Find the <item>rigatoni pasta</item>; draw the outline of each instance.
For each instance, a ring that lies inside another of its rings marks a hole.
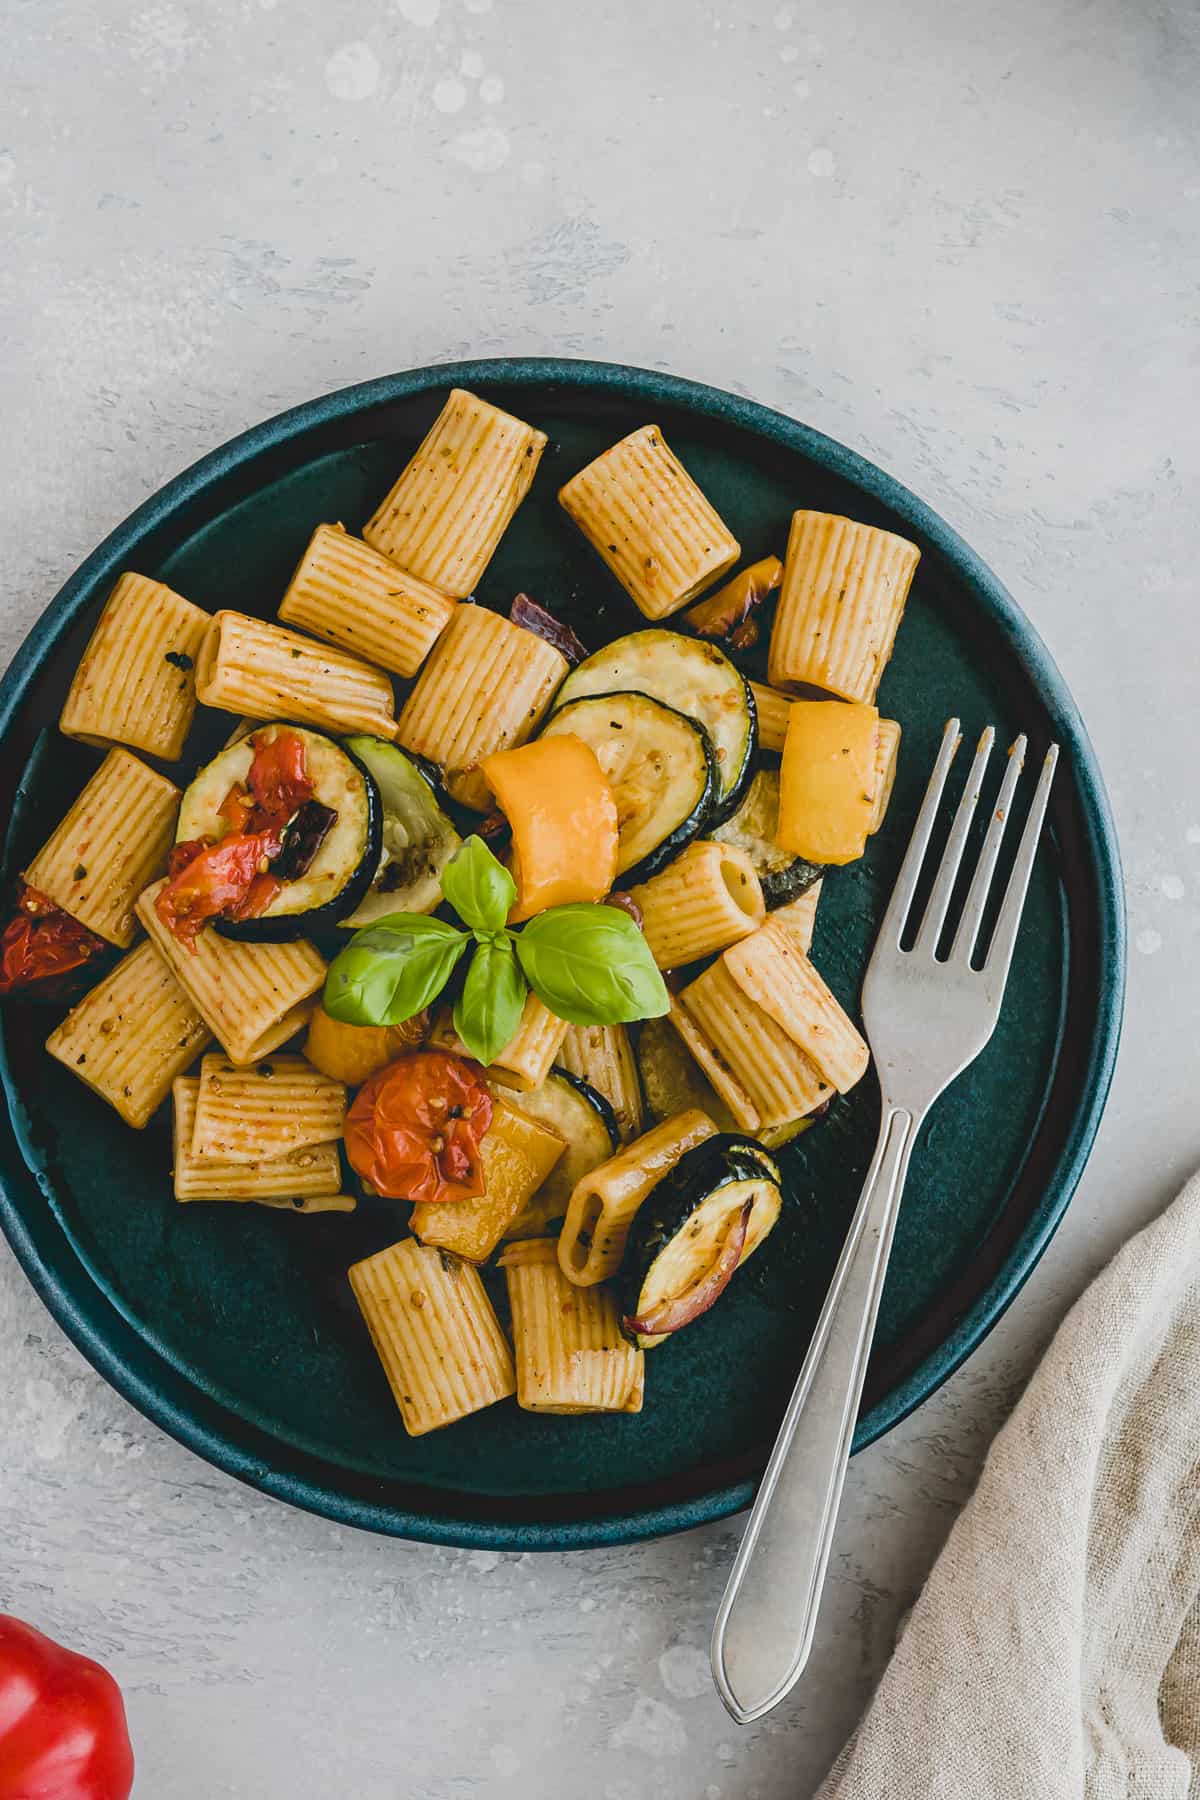
[[[426,662],[400,714],[395,733],[399,745],[442,766],[449,791],[463,803],[483,812],[489,805],[489,792],[477,766],[484,756],[525,743],[542,720],[568,668],[567,660],[547,641],[478,605],[458,607]]]
[[[173,1081],[194,1060],[211,1038],[201,1015],[151,942],[144,942],[128,954],[72,1010],[46,1041],[48,1052],[110,1104],[127,1124],[143,1129],[170,1092]]]
[[[405,678],[414,677],[455,608],[456,601],[407,572],[338,525],[321,524],[316,529],[280,603],[278,617],[284,624],[293,625]]]
[[[50,838],[24,871],[23,880],[93,932],[122,949],[131,945],[136,931],[135,902],[142,889],[164,872],[179,805],[179,791],[173,783],[122,748],[112,749]]]
[[[811,685],[850,701],[873,702],[882,672],[890,656],[920,552],[916,546],[898,535],[835,515],[801,510],[793,513],[783,580],[769,650],[769,680],[774,686]]]
[[[267,721],[283,719],[335,732],[360,731],[391,737],[395,729],[394,696],[391,678],[361,660],[299,634],[234,611],[223,610],[214,615],[197,655],[196,695],[206,706]]]
[[[180,944],[159,918],[153,903],[164,883],[157,883],[141,896],[136,911],[152,940],[232,1063],[244,1066],[260,1060],[296,1034],[306,1023],[325,978],[326,964],[313,946],[302,940],[277,944],[252,944],[231,940],[210,929],[200,933],[193,952]]]
[[[787,732],[788,718],[793,696],[752,680],[749,684],[756,708],[760,749],[774,753],[782,753]]]
[[[175,1198],[179,1201],[246,1201],[304,1209],[297,1203],[328,1202],[321,1210],[353,1210],[341,1193],[341,1170],[337,1143],[332,1141],[293,1148],[280,1155],[270,1155],[270,1146],[263,1144],[263,1154],[252,1159],[234,1158],[196,1143],[196,1129],[202,1078],[182,1076],[173,1082],[173,1177]]]
[[[641,1133],[643,1118],[643,1099],[635,1060],[626,1027],[621,1024],[610,1025],[568,1026],[556,1053],[556,1062],[599,1092],[612,1105],[622,1140],[627,1141]]]
[[[659,427],[651,423],[626,436],[572,477],[559,491],[560,502],[647,618],[657,621],[685,605],[731,567],[740,553],[740,545],[691,476],[667,445]]]
[[[493,1059],[490,1068],[505,1085],[520,1091],[528,1091],[540,1086],[554,1065],[568,1029],[566,1023],[553,1014],[535,994],[530,992],[525,1002],[517,1032]],[[444,1009],[438,1016],[430,1033],[430,1042],[437,1047],[461,1055],[469,1054],[454,1030],[450,1010]]]
[[[558,1262],[565,1277],[575,1285],[587,1287],[610,1278],[618,1269],[634,1214],[653,1186],[690,1148],[716,1134],[716,1127],[702,1111],[691,1110],[661,1123],[619,1151],[577,1185],[573,1192],[557,1247]]]
[[[663,969],[679,968],[722,949],[754,931],[765,917],[765,904],[759,879],[747,854],[732,845],[696,839],[660,874],[630,891],[642,915],[642,929],[656,963]]]
[[[830,1098],[833,1090],[818,1068],[773,1017],[768,1014],[743,992],[729,969],[725,955],[693,981],[673,1002],[671,1018],[685,1043],[743,1130],[756,1134],[808,1114]]]
[[[874,806],[869,827],[869,835],[874,835],[883,824],[895,781],[902,728],[895,720],[880,718],[877,723]]]
[[[363,531],[365,541],[407,571],[456,599],[473,593],[504,532],[529,489],[547,441],[546,434],[464,390],[453,389],[435,423]]]
[[[196,700],[194,669],[211,616],[160,582],[127,571],[117,581],[75,674],[58,723],[64,734],[104,748],[120,743],[170,761],[180,757],[192,722]]]
[[[232,1164],[256,1163],[341,1138],[346,1108],[345,1085],[319,1072],[303,1056],[278,1054],[251,1067],[236,1067],[223,1054],[211,1053],[202,1060],[191,1146],[198,1158],[218,1158]]]
[[[511,1353],[477,1270],[409,1237],[351,1266],[349,1281],[409,1435],[417,1436],[452,1423],[514,1394],[516,1385]]]
[[[817,910],[822,890],[822,881],[817,881],[796,899],[777,908],[771,914],[772,923],[791,932],[800,948],[806,956],[810,953],[814,935]]]
[[[562,1414],[641,1411],[644,1383],[644,1354],[622,1333],[618,1306],[611,1288],[605,1285],[582,1288],[566,1280],[559,1267],[554,1239],[530,1239],[508,1246],[499,1260],[505,1274],[512,1320],[518,1405],[526,1410]]]
[[[832,1087],[845,1094],[863,1077],[870,1059],[866,1042],[815,968],[786,930],[769,920],[760,930],[725,953],[723,963],[743,994],[778,1024],[805,1053]]]

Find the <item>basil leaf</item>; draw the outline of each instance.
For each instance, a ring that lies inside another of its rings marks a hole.
[[[479,944],[469,967],[462,992],[453,1012],[454,1029],[466,1048],[481,1064],[488,1065],[510,1041],[518,1029],[528,990],[510,941],[497,939]]]
[[[333,961],[328,972],[323,995],[323,1007],[335,1020],[356,1025],[385,1026],[400,1024],[422,1010],[440,993],[469,940],[468,936],[442,920],[418,914],[397,913],[359,931]]]
[[[446,863],[441,874],[441,884],[444,897],[469,927],[477,933],[499,932],[505,925],[508,914],[516,899],[516,885],[512,877],[479,836],[471,835]]]
[[[625,911],[602,904],[574,904],[553,908],[531,919],[517,940],[516,953],[530,986],[547,1007],[560,1018],[579,1025],[625,1022],[661,1016],[669,1011],[668,993],[641,931]]]

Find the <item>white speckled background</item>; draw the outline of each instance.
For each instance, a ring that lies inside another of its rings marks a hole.
[[[79,558],[163,480],[240,428],[310,395],[395,368],[471,354],[564,352],[660,366],[749,393],[804,418],[884,463],[942,511],[1005,577],[1053,649],[1089,721],[1108,778],[1126,855],[1132,938],[1128,1026],[1114,1094],[1087,1179],[1045,1262],[988,1343],[923,1411],[853,1463],[818,1654],[795,1701],[745,1733],[729,1723],[709,1687],[704,1645],[737,1531],[729,1525],[634,1549],[535,1559],[410,1547],[332,1527],[244,1491],[144,1424],[71,1350],[0,1249],[0,1602],[111,1662],[128,1694],[145,1800],[412,1799],[779,1800],[808,1796],[886,1659],[892,1633],[975,1478],[988,1443],[1065,1306],[1121,1239],[1162,1204],[1200,1153],[1200,783],[1197,776],[1197,285],[1200,278],[1200,18],[1186,0],[1009,0],[1005,6],[813,0],[335,0],[14,0],[0,44],[1,649],[6,658]]]

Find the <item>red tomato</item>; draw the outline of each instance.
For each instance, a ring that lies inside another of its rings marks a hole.
[[[351,1165],[380,1195],[424,1203],[476,1198],[485,1192],[480,1143],[492,1123],[493,1103],[478,1063],[440,1050],[421,1050],[406,1055],[387,1065],[360,1089],[345,1120],[345,1147]]]
[[[82,966],[107,949],[105,942],[39,892],[24,884],[16,913],[0,936],[0,994],[56,979]]]
[[[156,898],[156,912],[176,939],[194,951],[197,935],[209,918],[222,917],[238,920],[262,916],[282,886],[265,865],[280,853],[283,830],[298,808],[315,794],[308,775],[305,742],[294,732],[282,730],[269,743],[252,736],[254,753],[245,788],[235,784],[224,798],[217,813],[230,830],[217,841],[197,840],[176,845],[169,856],[167,885]]]
[[[189,851],[186,863],[177,855],[171,878],[155,899],[155,911],[174,937],[194,952],[196,939],[203,925],[211,918],[250,916],[240,912],[271,858],[279,854],[282,839],[277,832],[267,831],[248,835],[233,834],[212,845],[176,846],[176,851]]]
[[[257,805],[272,823],[285,824],[305,801],[314,798],[314,786],[308,775],[305,742],[293,732],[279,731],[271,742],[262,742],[258,736],[252,737],[255,753],[247,778],[248,787]]]
[[[134,1763],[120,1690],[111,1676],[96,1663],[62,1647],[31,1626],[0,1613],[0,1795],[7,1800],[128,1800],[133,1781]]]

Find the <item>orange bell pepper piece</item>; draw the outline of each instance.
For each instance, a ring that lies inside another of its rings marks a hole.
[[[572,734],[563,733],[482,758],[480,770],[512,827],[511,870],[519,892],[509,922],[520,922],[551,906],[603,900],[611,888],[617,870],[617,810],[612,790],[591,747]]]

